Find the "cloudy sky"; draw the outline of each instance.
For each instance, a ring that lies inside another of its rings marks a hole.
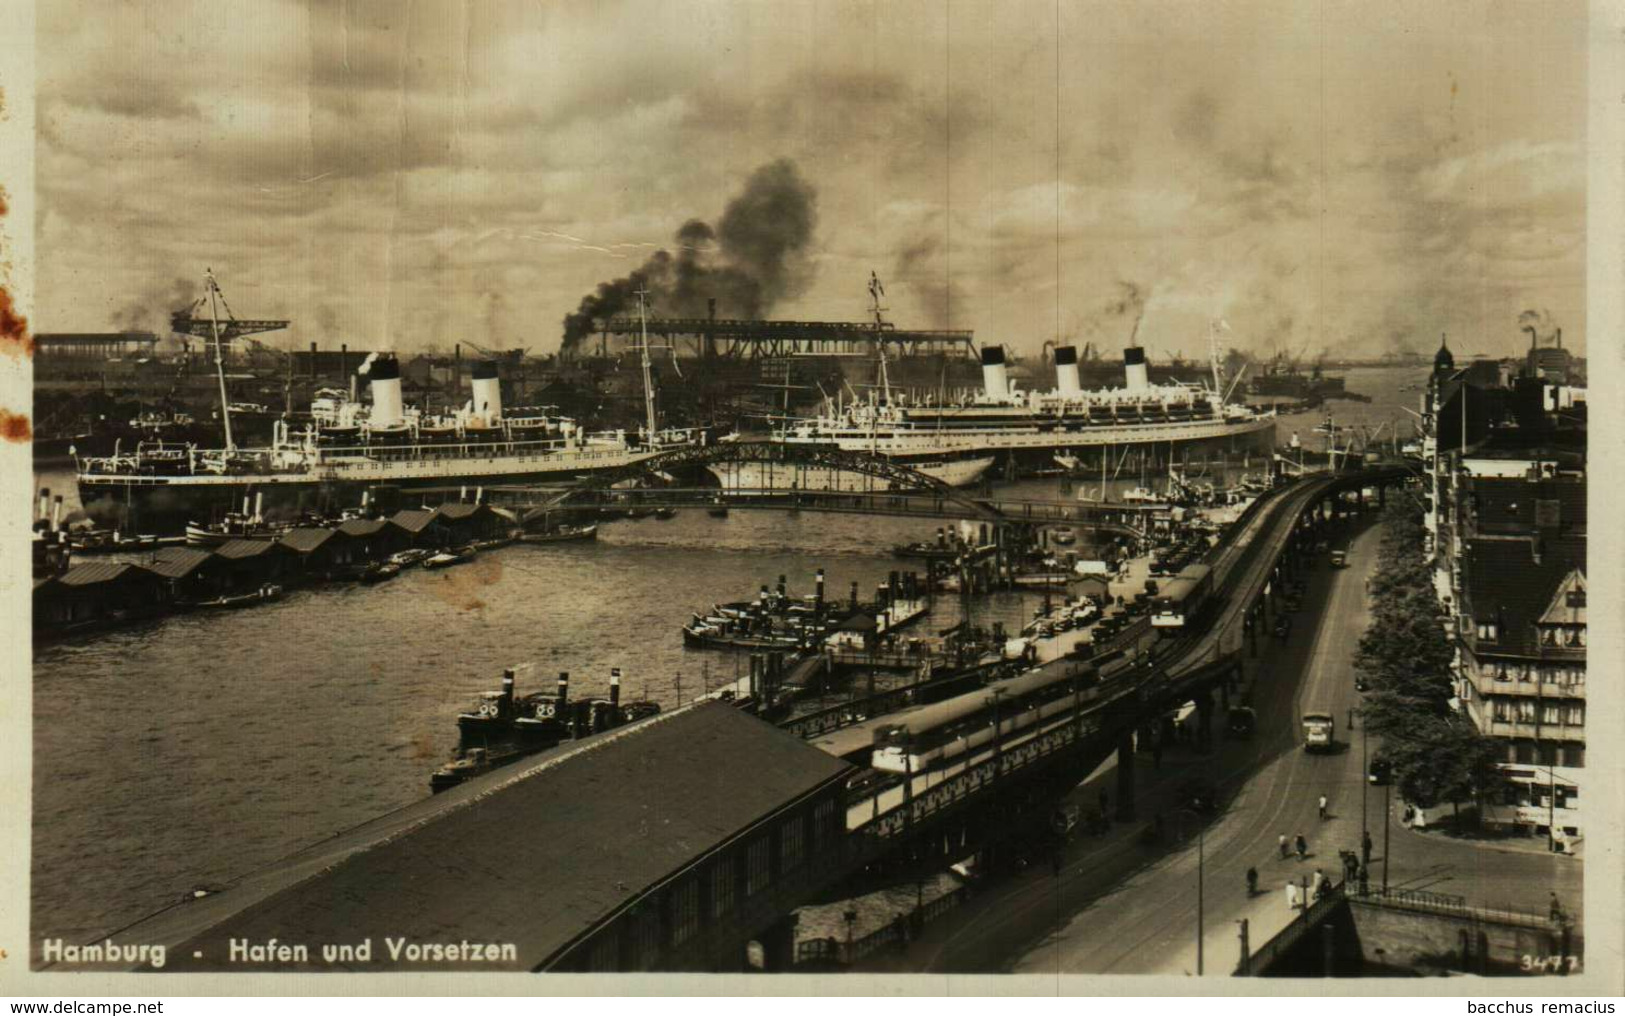
[[[1202,352],[1210,319],[1228,322],[1227,342],[1261,351],[1431,349],[1446,330],[1457,351],[1507,352],[1519,347],[1518,313],[1539,308],[1584,348],[1585,23],[1583,3],[1460,2],[915,2],[323,3],[79,3],[39,6],[39,331],[158,326],[212,265],[237,315],[292,317],[291,341],[412,349],[464,340],[494,347],[558,348],[563,320],[598,283],[628,274],[696,217],[716,226],[758,169],[785,161],[811,195],[806,236],[775,279],[768,317],[862,319],[870,270],[880,273],[897,324],[961,327],[1029,353],[1056,337],[1118,348],[1132,325],[1124,294],[1145,294],[1141,339],[1153,352]],[[716,241],[696,244],[697,258],[732,257]]]

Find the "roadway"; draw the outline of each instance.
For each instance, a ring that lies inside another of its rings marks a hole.
[[[903,952],[872,957],[873,969],[975,972],[1196,974],[1199,865],[1203,874],[1203,973],[1228,977],[1239,957],[1238,922],[1246,917],[1255,949],[1288,922],[1284,884],[1321,870],[1340,878],[1338,850],[1359,848],[1362,812],[1373,837],[1372,883],[1382,884],[1384,793],[1366,783],[1359,730],[1351,740],[1347,714],[1358,702],[1351,659],[1354,646],[1368,619],[1363,580],[1376,561],[1377,532],[1369,527],[1353,541],[1348,569],[1311,571],[1303,610],[1287,643],[1261,638],[1259,659],[1247,661],[1245,683],[1252,691],[1260,729],[1251,741],[1219,740],[1209,756],[1181,746],[1170,747],[1158,768],[1144,762],[1136,767],[1140,823],[1115,825],[1105,836],[1078,837],[1054,860],[1044,857],[1019,874],[990,884],[953,915],[930,926]],[[1452,839],[1400,827],[1396,797],[1387,862],[1389,885],[1461,895],[1474,905],[1514,907],[1543,913],[1553,889],[1573,913],[1581,909],[1580,861],[1532,849]],[[1180,805],[1180,784],[1198,774],[1238,788],[1220,816],[1206,823]],[[1340,752],[1308,756],[1299,745],[1298,721],[1304,708],[1331,710],[1337,718]],[[1073,795],[1086,811],[1098,806],[1101,788],[1115,793],[1115,776],[1109,763]],[[1279,859],[1276,837],[1301,833],[1310,844],[1307,860]],[[1153,847],[1143,843],[1139,834],[1158,812],[1164,817],[1165,841]],[[1260,894],[1249,899],[1244,874],[1250,865],[1260,872]],[[1329,819],[1320,821],[1316,800],[1323,792],[1329,799]]]

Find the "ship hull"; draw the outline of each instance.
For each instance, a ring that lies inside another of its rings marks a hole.
[[[707,467],[725,491],[790,490],[813,490],[858,493],[889,490],[892,485],[890,481],[862,472],[794,463],[726,462]],[[897,460],[897,464],[909,467],[952,486],[968,486],[977,482],[994,463],[994,458],[985,456],[917,461]]]
[[[404,494],[428,488],[564,483],[599,470],[623,466],[653,453],[591,453],[551,463],[538,456],[505,463],[501,458],[437,463],[434,472],[410,468],[412,461],[366,463],[367,468],[305,473],[223,476],[215,475],[158,475],[78,474],[79,498],[87,514],[101,524],[163,535],[183,533],[189,522],[206,522],[228,512],[242,510],[245,500],[262,502],[262,513],[268,521],[290,520],[308,512],[329,514],[359,505],[364,491],[392,485]],[[401,507],[415,507],[417,502],[403,499]]]

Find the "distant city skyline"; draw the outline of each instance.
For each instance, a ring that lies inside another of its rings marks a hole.
[[[685,237],[703,263],[751,271],[755,234],[722,228],[725,213],[761,168],[786,160],[811,191],[805,235],[759,309],[768,318],[862,320],[871,270],[885,282],[890,319],[902,327],[959,327],[1030,356],[1055,339],[1116,350],[1134,330],[1154,358],[1205,356],[1209,320],[1229,323],[1222,340],[1257,354],[1431,352],[1443,331],[1460,352],[1510,355],[1528,346],[1518,316],[1531,309],[1585,354],[1586,6],[1480,2],[1444,5],[847,3],[815,6],[724,3],[440,6],[260,4],[46,5],[39,10],[38,274],[33,324],[39,331],[167,330],[167,313],[201,293],[203,269],[212,266],[239,317],[290,317],[294,327],[269,342],[415,350],[464,342],[553,352],[581,299]]]

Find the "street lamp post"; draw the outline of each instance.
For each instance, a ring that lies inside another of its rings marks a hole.
[[[1382,888],[1386,896],[1389,884],[1389,863],[1391,819],[1391,807],[1390,802],[1392,781],[1390,780],[1385,786],[1384,804],[1385,808],[1384,825],[1383,870]]]
[[[1203,976],[1204,970],[1204,945],[1203,940],[1204,914],[1204,868],[1205,826],[1199,823],[1198,910],[1197,935],[1197,976]]]

